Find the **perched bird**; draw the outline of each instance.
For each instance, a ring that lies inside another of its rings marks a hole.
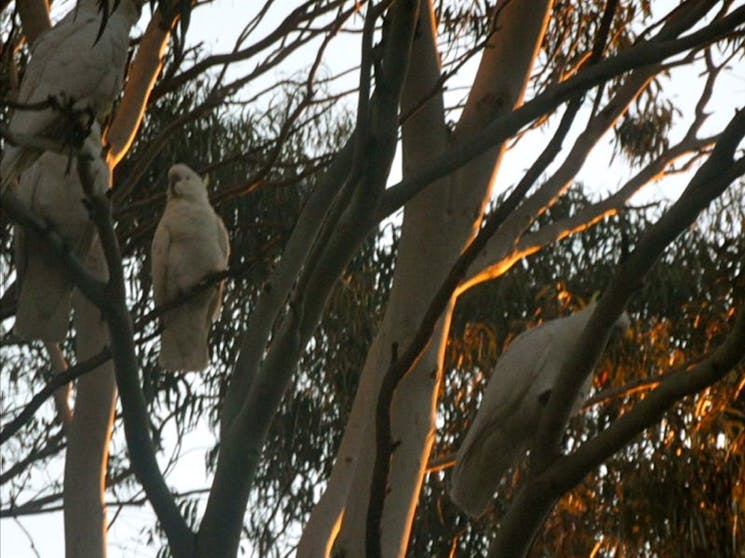
[[[155,232],[152,244],[152,276],[155,302],[157,306],[171,303],[188,292],[210,274],[226,270],[230,251],[228,234],[223,222],[210,205],[205,181],[185,164],[176,164],[169,169],[168,178],[167,206]],[[159,361],[164,370],[202,370],[209,364],[208,333],[212,322],[217,318],[221,305],[223,281],[197,294],[162,315],[163,328]]]
[[[473,518],[484,513],[504,473],[520,459],[530,444],[548,396],[572,347],[581,334],[595,307],[593,301],[582,310],[569,316],[546,322],[517,336],[499,359],[487,385],[480,407],[464,441],[457,452],[455,465],[452,472],[450,495],[454,503]],[[592,374],[588,376],[576,397],[573,413],[592,387]],[[616,322],[614,329],[625,330],[631,324],[625,312]]]
[[[67,111],[50,108],[35,110],[15,109],[7,128],[13,133],[48,139],[69,144],[77,129],[86,129],[96,119],[101,120],[109,111],[114,100],[121,90],[128,51],[130,29],[139,18],[141,0],[121,0],[110,15],[100,38],[96,41],[101,25],[102,17],[98,9],[97,0],[79,0],[76,7],[53,27],[41,35],[35,43],[19,89],[17,102],[23,104],[43,103],[52,98]],[[7,143],[0,164],[1,192],[17,179],[40,155],[39,151],[19,145],[9,145]],[[110,8],[117,3],[112,0],[108,0]],[[69,121],[72,114],[75,122]]]
[[[19,289],[14,332],[22,338],[57,342],[65,339],[69,322],[72,282],[58,257],[37,233],[18,225],[13,230]],[[77,170],[77,157],[69,161],[66,156],[46,151],[30,168],[23,173],[16,189],[19,200],[37,215],[52,225],[73,253],[84,263],[96,235],[95,228],[83,203],[85,196]],[[109,169],[101,157],[102,146],[99,127],[95,123],[81,150],[85,156],[90,157],[94,194],[103,194],[109,186]]]

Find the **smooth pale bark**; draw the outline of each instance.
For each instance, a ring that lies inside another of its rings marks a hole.
[[[563,162],[549,178],[544,181],[540,188],[515,210],[489,242],[482,255],[474,263],[469,278],[458,288],[461,293],[476,284],[502,275],[516,262],[539,249],[548,242],[568,235],[594,223],[603,216],[600,211],[592,215],[583,212],[584,221],[574,220],[574,225],[566,227],[561,233],[540,231],[548,240],[542,243],[524,239],[522,235],[534,220],[549,208],[564,194],[583,165],[589,154],[601,138],[607,133],[654,77],[665,68],[661,63],[640,67],[628,75],[604,107],[590,120],[574,142]],[[680,144],[669,150],[647,167],[647,172],[640,173],[640,177],[609,198],[612,202],[603,205],[606,215],[622,207],[627,199],[666,168],[675,159],[689,150],[699,149],[703,146],[694,140],[696,129],[692,129]],[[693,3],[673,12],[655,37],[659,39],[676,36],[693,26],[711,7]],[[694,124],[702,125],[698,118]]]
[[[64,520],[66,557],[102,558],[106,556],[106,510],[104,501],[106,469],[108,458],[108,449],[113,424],[116,396],[116,386],[112,363],[109,361],[77,380],[74,414],[67,430],[68,442],[65,464],[64,487]],[[78,360],[83,361],[97,354],[109,344],[107,328],[99,310],[78,291],[73,294],[73,306],[75,314],[76,344]],[[96,242],[87,262],[92,271],[102,278],[106,276],[106,266],[99,246]]]
[[[381,378],[379,370],[390,361],[392,343],[403,344],[417,325],[414,315],[402,315],[390,311],[384,316],[380,330],[368,352],[355,400],[327,490],[314,510],[305,529],[298,548],[298,557],[324,556],[328,554],[339,527],[349,485],[355,470],[356,459],[362,440],[373,434],[365,433],[373,416],[375,405],[374,395],[379,391]],[[422,106],[403,126],[404,142],[404,165],[410,158],[410,139],[415,130],[426,129],[425,140],[414,148],[419,158],[428,157],[442,150],[447,139],[442,99],[437,83],[440,74],[439,59],[434,42],[434,23],[432,5],[428,2],[422,6],[412,49],[412,61],[402,97],[403,113],[409,106]],[[426,238],[434,238],[431,233],[445,230],[436,204],[443,193],[440,185],[435,192],[416,198],[405,210],[406,215],[413,213],[427,215],[427,211],[433,211],[430,230],[425,232],[420,222],[419,230],[409,224],[412,220],[408,217],[404,219],[402,238],[399,248],[399,254],[418,254],[425,262],[432,257],[438,259],[434,254],[443,244],[426,242]],[[417,281],[421,270],[397,266],[394,283]],[[349,514],[358,514],[363,522],[368,502],[359,500],[350,506]],[[419,308],[426,307],[428,300],[427,294],[416,290],[413,296],[418,299],[414,304]],[[401,308],[400,304],[390,303],[388,308]],[[420,101],[429,97],[429,101],[422,105]],[[400,288],[391,295],[400,296]],[[338,546],[347,547],[341,539]]]
[[[360,96],[360,116],[353,137],[355,159],[335,201],[322,217],[332,228],[321,227],[318,234],[323,238],[304,257],[304,265],[286,304],[287,311],[281,316],[266,356],[256,371],[247,370],[228,390],[240,389],[244,381],[249,380],[247,396],[232,413],[222,415],[230,424],[221,428],[221,445],[215,475],[197,541],[197,556],[233,556],[237,550],[249,491],[267,433],[301,352],[318,323],[328,296],[339,275],[373,226],[373,211],[384,189],[394,156],[397,139],[398,108],[409,62],[419,8],[418,0],[398,0],[388,13],[379,62],[375,66],[376,87],[369,101],[363,90]],[[363,77],[365,68],[364,59],[372,52],[363,46]],[[240,358],[236,370],[241,372]]]
[[[455,175],[442,180],[407,205],[391,297],[379,336],[364,370],[352,412],[353,418],[346,432],[328,490],[347,492],[346,508],[336,546],[340,554],[362,557],[365,537],[366,515],[375,448],[359,441],[374,439],[372,424],[373,406],[382,376],[389,363],[394,342],[403,349],[413,334],[433,295],[465,244],[478,229],[503,149],[500,144],[474,160]],[[392,457],[389,493],[386,500],[382,522],[382,556],[402,556],[405,552],[412,520],[434,435],[435,402],[442,371],[442,357],[452,308],[451,304],[442,319],[427,351],[397,389],[392,409],[393,438],[399,444]],[[484,52],[476,80],[462,118],[452,140],[457,142],[478,130],[483,122],[520,104],[550,13],[551,1],[510,2],[500,13],[496,32]],[[437,94],[405,124],[404,131],[404,172],[415,171],[445,147],[441,100]],[[420,26],[404,102],[418,107],[423,96],[430,95],[441,76],[435,48],[430,5],[428,27]],[[342,468],[354,473],[348,488],[343,486]],[[307,536],[329,536],[309,530]],[[324,508],[328,520],[335,516]]]
[[[116,384],[112,360],[77,380],[74,413],[68,429],[68,443],[65,465],[64,490],[64,515],[66,556],[73,557],[106,557],[106,511],[104,501],[106,467],[116,401]],[[160,13],[156,12],[145,33],[129,73],[123,97],[109,131],[106,141],[110,149],[108,163],[112,169],[127,152],[142,120],[149,95],[161,69],[163,54],[171,32],[162,28]],[[75,319],[77,359],[80,363],[97,354],[109,344],[108,329],[97,307],[76,290],[73,299]],[[106,265],[100,245],[96,242],[89,257],[88,268],[100,278],[107,278]]]
[[[54,399],[57,415],[67,434],[73,417],[70,401],[71,385],[68,383],[54,391]],[[45,348],[49,357],[52,370],[57,374],[62,374],[68,369],[68,365],[66,361],[63,353],[58,344],[50,342],[44,342]]]
[[[104,140],[109,149],[107,163],[112,170],[129,150],[142,120],[149,97],[162,68],[166,48],[170,35],[170,26],[164,29],[164,24],[160,11],[156,11],[147,27],[131,66],[120,105]]]

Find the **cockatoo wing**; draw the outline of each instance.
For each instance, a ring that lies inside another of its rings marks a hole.
[[[471,516],[479,516],[484,512],[502,476],[509,467],[517,462],[530,443],[546,403],[546,396],[553,388],[568,355],[584,329],[595,307],[594,302],[580,311],[566,317],[549,321],[518,336],[500,358],[487,386],[475,420],[457,454],[451,481],[451,496],[454,502]],[[579,390],[574,404],[575,410],[592,385],[592,375],[589,375]],[[617,321],[617,328],[626,328],[630,320],[625,313]]]
[[[221,268],[214,271],[221,271],[227,268],[230,253],[229,236],[224,224],[221,218],[215,214],[215,218],[216,238],[220,253]],[[207,321],[207,329],[218,318],[221,309],[224,287],[224,281],[220,281],[215,287],[213,291],[213,295],[210,301],[206,317]]]
[[[15,250],[18,264],[19,294],[14,330],[19,337],[26,339],[40,339],[46,341],[62,341],[66,336],[69,321],[72,284],[56,253],[49,249],[45,240],[32,231],[16,226],[15,231]],[[76,158],[71,161],[68,173],[68,157],[46,151],[21,177],[17,192],[20,201],[36,214],[50,224],[65,241],[71,251],[84,262],[95,236],[95,229],[83,204],[84,194],[78,175]],[[89,156],[95,157],[91,166],[95,194],[102,194],[108,188],[109,176],[108,169],[100,157],[101,144],[97,124],[85,144],[85,150]]]
[[[153,238],[151,250],[152,256],[151,269],[155,306],[160,306],[164,304],[168,301],[168,293],[167,289],[168,279],[168,260],[170,244],[170,237],[166,220],[162,218],[157,227]]]
[[[548,352],[539,350],[539,342],[543,342],[554,335],[552,331],[542,331],[542,326],[527,331],[516,337],[499,359],[486,387],[480,407],[468,432],[456,455],[456,462],[451,475],[450,497],[460,508],[473,517],[482,515],[492,498],[500,479],[508,469],[520,459],[528,444],[531,418],[525,408],[527,398],[541,371],[549,362],[550,356]]]
[[[209,364],[208,335],[211,322],[207,315],[211,302],[214,297],[214,289],[199,293],[188,301],[168,311],[161,338],[161,349],[159,357],[159,362],[162,368],[170,370],[197,371],[206,368]]]
[[[169,170],[169,199],[153,240],[152,274],[156,303],[160,304],[170,302],[187,293],[211,274],[226,269],[230,250],[227,230],[209,203],[204,182],[196,173],[185,165],[178,164]],[[198,293],[182,304],[164,313],[159,362],[163,368],[174,370],[201,370],[209,364],[208,335],[210,326],[218,314],[221,303],[223,287],[222,283]]]

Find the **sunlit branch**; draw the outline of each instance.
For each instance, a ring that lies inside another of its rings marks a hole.
[[[668,39],[655,39],[635,45],[613,57],[608,58],[597,64],[587,67],[568,80],[550,87],[544,92],[522,105],[511,113],[497,118],[483,127],[481,131],[469,140],[448,149],[437,157],[436,161],[415,175],[398,183],[387,190],[378,211],[378,217],[381,219],[391,214],[419,192],[439,178],[450,173],[493,146],[511,137],[531,121],[555,109],[574,95],[585,91],[627,71],[658,63],[667,58],[693,48],[700,48],[727,37],[745,21],[745,7],[740,7],[730,14],[707,25],[703,28],[680,38]]]
[[[177,16],[174,11],[172,21],[167,25],[162,19],[162,11],[156,10],[142,38],[137,52],[130,68],[122,99],[118,107],[114,118],[103,139],[104,144],[108,146],[107,163],[112,170],[129,150],[141,123],[148,103],[148,99],[162,68],[164,55],[172,27]]]
[[[605,403],[612,400],[622,398],[656,389],[665,378],[664,374],[650,378],[638,379],[620,386],[611,387],[598,392],[583,402],[581,409],[584,411],[594,406]]]
[[[649,183],[659,179],[674,162],[687,154],[699,152],[714,144],[718,136],[697,139],[687,134],[683,140],[663,153],[648,164],[615,193],[602,201],[592,204],[573,215],[542,227],[537,231],[525,235],[516,243],[509,247],[510,251],[506,253],[502,242],[496,239],[484,249],[474,263],[468,277],[458,289],[462,292],[476,285],[499,276],[506,272],[519,260],[537,252],[552,242],[556,242],[599,223],[603,219],[622,210],[629,199]]]

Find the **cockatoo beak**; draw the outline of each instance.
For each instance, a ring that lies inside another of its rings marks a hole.
[[[177,188],[177,185],[179,181],[179,177],[174,174],[169,174],[168,180],[170,185],[168,186],[170,195],[175,197],[179,195]]]

